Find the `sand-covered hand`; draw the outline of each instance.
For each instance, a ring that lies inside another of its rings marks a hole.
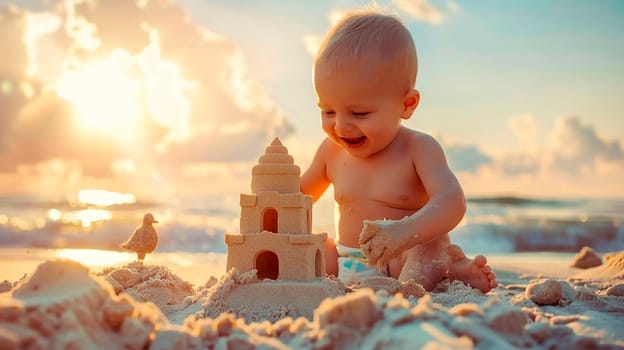
[[[360,247],[367,258],[369,266],[375,266],[381,270],[386,270],[388,264],[397,254],[395,238],[385,229],[385,225],[380,225],[378,221],[365,220],[360,235]]]

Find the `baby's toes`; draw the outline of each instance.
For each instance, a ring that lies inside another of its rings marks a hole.
[[[486,266],[487,262],[487,260],[485,256],[481,255],[478,255],[474,257],[473,262],[476,266],[481,267],[479,268]]]
[[[493,272],[491,272],[487,274],[487,277],[490,281],[490,286],[493,288],[497,286],[498,284],[497,280],[496,279],[496,274]]]

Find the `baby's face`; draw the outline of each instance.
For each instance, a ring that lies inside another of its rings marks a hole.
[[[317,67],[315,74],[315,86],[318,98],[318,104],[321,110],[322,126],[329,138],[344,149],[351,155],[363,158],[371,156],[385,149],[395,139],[401,123],[401,116],[404,110],[403,104],[405,96],[392,76],[389,64],[369,61],[351,64],[344,68],[333,70],[326,69],[322,66]]]

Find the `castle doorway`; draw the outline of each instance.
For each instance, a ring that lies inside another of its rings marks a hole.
[[[279,260],[277,256],[274,252],[270,251],[265,251],[257,255],[255,262],[255,267],[257,271],[257,277],[261,280],[266,278],[274,280],[278,278],[279,274]]]
[[[278,214],[276,209],[272,208],[266,208],[264,211],[263,216],[263,220],[262,225],[263,231],[267,231],[275,233],[279,232],[278,231]]]
[[[315,276],[318,277],[322,277],[324,273],[324,271],[322,271],[322,255],[319,249],[316,251],[315,260]]]

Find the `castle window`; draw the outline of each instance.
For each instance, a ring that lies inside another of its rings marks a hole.
[[[276,209],[272,208],[269,207],[264,210],[263,217],[262,227],[263,231],[267,231],[275,233],[279,232],[278,231],[278,214]]]
[[[278,278],[279,274],[279,260],[277,256],[274,252],[270,251],[264,251],[257,255],[255,262],[255,267],[257,271],[257,276],[260,280],[268,278],[274,280]]]

